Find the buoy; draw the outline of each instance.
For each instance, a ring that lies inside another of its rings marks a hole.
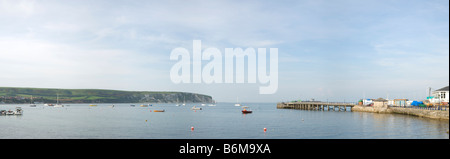
[[[146,122],[148,121],[146,120],[145,120]]]
[[[194,131],[194,127],[191,127],[191,131]]]
[[[264,128],[264,132],[268,131],[267,130],[267,128]]]

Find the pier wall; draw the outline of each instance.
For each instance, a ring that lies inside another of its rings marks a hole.
[[[410,108],[387,107],[377,107],[357,106],[352,107],[352,111],[357,112],[363,112],[382,113],[390,113],[401,114],[410,115],[428,118],[444,120],[449,120],[449,111],[435,110],[416,109]]]

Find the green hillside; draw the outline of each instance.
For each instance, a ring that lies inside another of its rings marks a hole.
[[[211,103],[212,99],[211,96],[193,93],[179,92],[170,92],[130,91],[109,90],[93,89],[59,89],[37,88],[22,88],[0,87],[0,103],[27,103],[31,102],[31,95],[33,98],[33,102],[50,103],[55,103],[56,101],[57,93],[59,96],[60,102],[65,103],[137,103],[141,102],[162,103],[173,103],[186,101],[188,103]]]

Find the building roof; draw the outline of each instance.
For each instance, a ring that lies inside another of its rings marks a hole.
[[[449,86],[445,86],[447,87],[444,87],[440,89],[436,90],[437,91],[449,91]]]

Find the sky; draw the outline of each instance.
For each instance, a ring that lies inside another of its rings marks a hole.
[[[211,95],[217,102],[235,102],[238,97],[240,102],[272,102],[313,99],[322,101],[355,102],[362,98],[397,98],[420,99],[425,98],[429,87],[435,90],[449,85],[449,0],[346,0],[244,1],[232,0],[224,1],[188,0],[144,1],[96,0],[92,1],[54,0],[0,0],[0,87],[21,87],[87,89],[106,89],[140,91],[172,91],[191,92]],[[225,48],[278,48],[278,88],[275,94],[259,94],[260,83],[208,84],[181,83],[177,84],[170,80],[170,70],[177,61],[170,60],[170,54],[173,49],[183,47],[192,52],[193,40],[201,40],[202,48],[215,47],[224,53]]]

